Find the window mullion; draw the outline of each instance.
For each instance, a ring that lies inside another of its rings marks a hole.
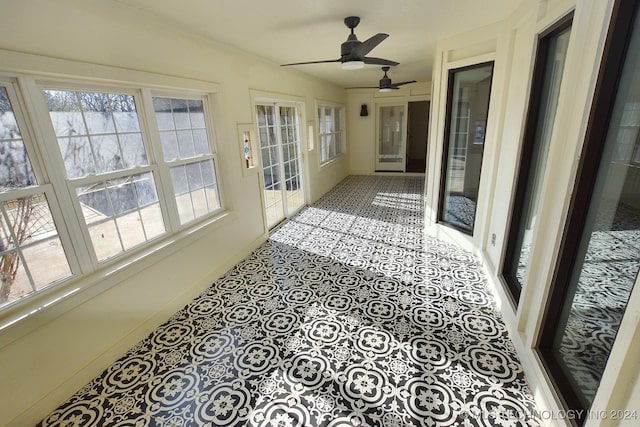
[[[126,178],[132,175],[135,175],[147,172],[153,172],[156,168],[152,165],[146,165],[144,166],[140,166],[133,168],[98,174],[94,174],[79,178],[70,179],[74,186],[78,187],[84,185],[88,185],[104,181]]]

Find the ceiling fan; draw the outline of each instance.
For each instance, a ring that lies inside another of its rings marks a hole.
[[[381,68],[384,72],[384,75],[382,79],[380,79],[378,86],[360,87],[352,87],[348,89],[378,89],[382,92],[388,92],[392,90],[397,90],[400,86],[417,82],[414,80],[410,81],[406,81],[398,83],[392,83],[391,79],[388,77],[387,73],[391,67],[385,66]]]
[[[365,56],[390,35],[383,33],[379,33],[362,42],[358,40],[354,32],[354,28],[359,24],[361,18],[354,16],[349,16],[344,19],[344,23],[351,31],[346,41],[341,44],[341,57],[337,59],[282,64],[281,66],[299,65],[340,62],[343,69],[349,70],[362,68],[366,64],[393,66],[400,64],[390,60]]]

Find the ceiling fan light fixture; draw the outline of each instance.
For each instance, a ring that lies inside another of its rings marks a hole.
[[[354,70],[363,68],[365,64],[363,61],[355,60],[351,61],[342,62],[341,67],[344,70]]]
[[[388,87],[384,87],[379,89],[379,92],[391,92],[392,90],[393,89]]]

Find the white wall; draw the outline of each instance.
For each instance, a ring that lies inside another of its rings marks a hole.
[[[222,182],[230,209],[228,217],[179,241],[128,268],[105,277],[97,273],[91,278],[96,285],[0,330],[0,425],[33,425],[87,382],[266,239],[258,174],[244,174],[236,125],[255,122],[251,96],[252,91],[268,92],[275,97],[294,97],[305,104],[304,119],[314,121],[317,98],[346,106],[345,90],[266,61],[167,27],[153,18],[123,4],[93,0],[29,0],[17,2],[3,1],[0,26],[0,71],[12,76],[15,72],[73,78],[127,80],[127,75],[145,76],[130,70],[148,71],[150,80],[175,87],[195,88],[216,83],[220,89],[214,118]],[[347,175],[348,162],[345,156],[324,169],[319,168],[315,150],[306,153],[309,201],[314,201]],[[307,125],[302,121],[303,135]]]
[[[529,381],[540,408],[558,416],[562,408],[538,357],[534,351],[560,241],[584,135],[612,2],[580,0],[525,0],[508,21],[439,41],[434,67],[427,180],[426,184],[427,230],[433,235],[458,243],[479,255],[495,291],[498,302],[519,354]],[[499,277],[523,131],[537,38],[538,34],[575,8],[569,48],[541,199],[539,222],[535,232],[528,268],[529,275],[517,309],[512,306]],[[495,66],[474,236],[468,236],[436,223],[446,106],[446,86],[449,69],[481,62],[494,59]],[[640,362],[637,340],[640,333],[640,288],[636,286],[630,300],[593,406],[594,411],[637,410],[640,400],[638,381]],[[617,425],[614,421],[591,417],[585,425]],[[565,421],[548,419],[548,425],[564,425]],[[495,244],[490,243],[495,233]]]
[[[367,175],[375,172],[376,133],[376,109],[378,105],[383,104],[395,103],[407,105],[408,102],[417,101],[430,101],[430,83],[419,82],[402,87],[395,91],[388,93],[382,93],[375,89],[348,89],[347,114],[349,149],[348,153],[350,174],[358,175]],[[365,117],[360,117],[361,105],[367,105],[369,115]],[[427,81],[429,76],[417,76],[417,80]]]

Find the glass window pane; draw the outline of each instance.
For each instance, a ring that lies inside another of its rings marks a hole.
[[[257,110],[258,124],[260,126],[264,126],[268,123],[266,121],[267,107],[263,106],[257,106]]]
[[[5,87],[0,86],[0,191],[16,188],[22,188],[37,184],[34,176],[26,149]]]
[[[88,229],[95,253],[98,260],[104,260],[116,256],[124,250],[120,241],[118,231],[114,219],[102,217],[94,217],[94,222],[87,222]]]
[[[129,169],[149,164],[148,162],[141,134],[137,133],[132,133],[130,134],[124,134],[120,135],[120,143],[122,151],[123,161],[123,168]]]
[[[111,204],[112,209],[115,215],[118,216],[128,212],[136,208],[137,206],[136,199],[131,181],[127,178],[126,179],[122,179],[107,181],[107,190],[108,198],[107,202]]]
[[[199,100],[189,100],[188,105],[191,123],[191,127],[194,129],[201,128],[205,128],[205,120],[204,115],[203,102]]]
[[[13,250],[15,247],[14,240],[12,232],[13,232],[13,228],[12,224],[8,224],[4,216],[0,216],[0,251],[4,251]]]
[[[76,92],[66,91],[46,90],[43,92],[55,133],[59,137],[70,137],[76,135],[87,135],[87,133],[80,105],[80,101]]]
[[[444,166],[441,186],[442,202],[439,208],[439,220],[469,234],[473,233],[484,143],[484,132],[478,132],[470,128],[470,123],[486,126],[493,67],[493,62],[463,69],[451,71],[449,82],[450,91],[447,108],[449,126],[443,160]]]
[[[125,250],[132,248],[146,241],[142,220],[137,210],[127,212],[127,213],[116,218],[117,227],[119,229],[123,245]]]
[[[176,196],[180,195],[189,191],[188,181],[187,179],[186,170],[184,166],[177,166],[170,169],[174,191]]]
[[[185,166],[177,166],[170,169],[177,207],[181,223],[185,223],[194,219],[194,215],[190,195],[187,175]]]
[[[138,144],[124,144],[137,138],[142,141],[134,97],[130,95],[93,92],[84,92],[45,90],[44,93],[52,123],[58,137],[58,143],[65,165],[68,177],[73,179],[87,176],[93,174],[128,169],[135,165],[147,165],[147,155],[139,152],[145,149]],[[89,134],[89,138],[82,137]],[[83,125],[86,122],[86,131]],[[140,163],[132,159],[137,159]]]
[[[82,210],[98,260],[103,261],[165,232],[163,219],[160,211],[156,188],[152,173],[149,172],[81,187],[76,190]],[[142,215],[142,210],[149,211],[149,215]],[[147,234],[147,229],[154,230]],[[146,219],[154,221],[148,223]]]
[[[0,279],[0,306],[9,302],[14,301],[30,294],[36,290],[25,269],[19,251],[10,251],[3,253],[0,259],[0,269],[5,273]]]
[[[111,94],[109,97],[116,128],[120,133],[131,132],[139,132],[140,130],[135,105],[134,97],[129,95],[115,94]]]
[[[178,145],[180,156],[182,159],[191,157],[195,156],[195,149],[193,139],[192,130],[178,130],[177,133]]]
[[[342,153],[341,142],[341,107],[335,107],[325,106],[318,109],[319,123],[319,151],[321,163],[329,161]],[[400,122],[396,120],[391,126],[383,125],[387,131],[381,132],[383,147],[381,144],[379,162],[388,162],[392,161],[394,156],[386,152],[391,147],[402,145],[398,143],[393,143],[393,136],[402,131],[398,126]],[[386,112],[390,111],[389,108],[395,109],[395,107],[381,107],[381,111]],[[396,116],[401,117],[402,111]],[[393,118],[392,114],[387,118]],[[297,136],[293,136],[297,141]],[[293,132],[297,131],[294,127]],[[390,140],[391,144],[387,143]]]
[[[157,202],[143,206],[140,210],[140,216],[144,225],[144,229],[147,240],[152,239],[165,233],[165,229],[160,204]]]
[[[163,156],[165,161],[170,161],[175,160],[180,158],[179,156],[177,136],[174,131],[169,131],[165,132],[161,132],[160,136],[163,152]]]
[[[0,223],[0,288],[0,305],[10,302],[71,276],[71,271],[49,208],[45,194],[37,194],[8,201],[2,204]]]
[[[220,207],[220,203],[218,193],[215,176],[215,169],[211,160],[207,160],[171,168],[171,172],[179,215],[182,224],[216,210]]]
[[[159,131],[170,130],[174,130],[175,128],[173,117],[171,110],[171,100],[167,98],[162,98],[154,97],[153,102],[156,120],[158,127]]]
[[[195,154],[198,155],[206,154],[210,154],[211,152],[207,135],[206,129],[199,129],[193,131],[193,138],[195,150]]]
[[[199,163],[194,163],[186,165],[186,169],[188,180],[189,187],[190,191],[194,191],[203,187],[201,172]]]
[[[265,169],[271,165],[270,153],[269,149],[262,148],[264,149],[261,150],[262,164]]]
[[[110,134],[112,135],[99,135],[91,138],[95,152],[94,153],[98,166],[98,172],[105,172],[123,169],[123,165],[118,142],[116,135]]]
[[[58,143],[69,178],[76,178],[85,176],[95,174],[97,170],[89,138],[85,136],[76,137],[58,138]]]
[[[190,129],[191,127],[188,108],[188,104],[187,100],[179,99],[171,99],[172,111],[175,125],[176,129]]]
[[[134,187],[135,195],[137,198],[137,207],[143,207],[152,204],[158,203],[158,199],[152,173],[149,172],[133,176],[132,179]]]
[[[115,129],[109,103],[108,97],[106,93],[101,93],[79,92],[78,96],[80,100],[80,104],[88,130],[88,134],[95,134],[114,133]]]
[[[210,210],[216,210],[220,208],[221,204],[218,190],[216,182],[215,168],[212,161],[205,161],[200,163],[206,192],[207,202]]]
[[[25,263],[29,266],[29,270],[36,290],[40,289],[50,284],[71,276],[71,272],[66,255],[63,249],[60,239],[56,237],[49,237],[49,238],[41,240],[23,249],[23,255]]]
[[[154,97],[154,105],[156,117],[161,135],[164,161],[189,158],[200,155],[208,154],[212,152],[205,124],[203,102],[199,100],[190,100]],[[176,128],[176,132],[167,130]]]
[[[405,136],[404,123],[405,105],[400,105],[396,106],[379,106],[379,136],[377,170],[394,170],[401,166],[391,164],[404,164],[405,158],[403,151],[405,143],[404,144]],[[335,141],[332,133],[330,143],[327,144],[326,153],[328,159],[335,157]]]
[[[192,204],[191,199],[191,193],[188,192],[183,194],[176,197],[178,212],[181,224],[187,223],[195,219],[195,215]]]
[[[193,206],[194,214],[197,217],[201,216],[209,212],[207,196],[205,188],[201,188],[199,189],[191,191],[191,197]]]
[[[540,57],[536,58],[536,75],[541,75],[541,78],[533,78],[535,83],[531,90],[530,117],[537,117],[536,121],[528,120],[522,150],[517,189],[519,195],[514,200],[521,200],[519,205],[513,207],[512,222],[509,234],[503,274],[514,300],[518,300],[523,285],[524,285],[533,233],[538,213],[538,207],[553,127],[571,27],[569,22],[540,40],[538,50]]]

